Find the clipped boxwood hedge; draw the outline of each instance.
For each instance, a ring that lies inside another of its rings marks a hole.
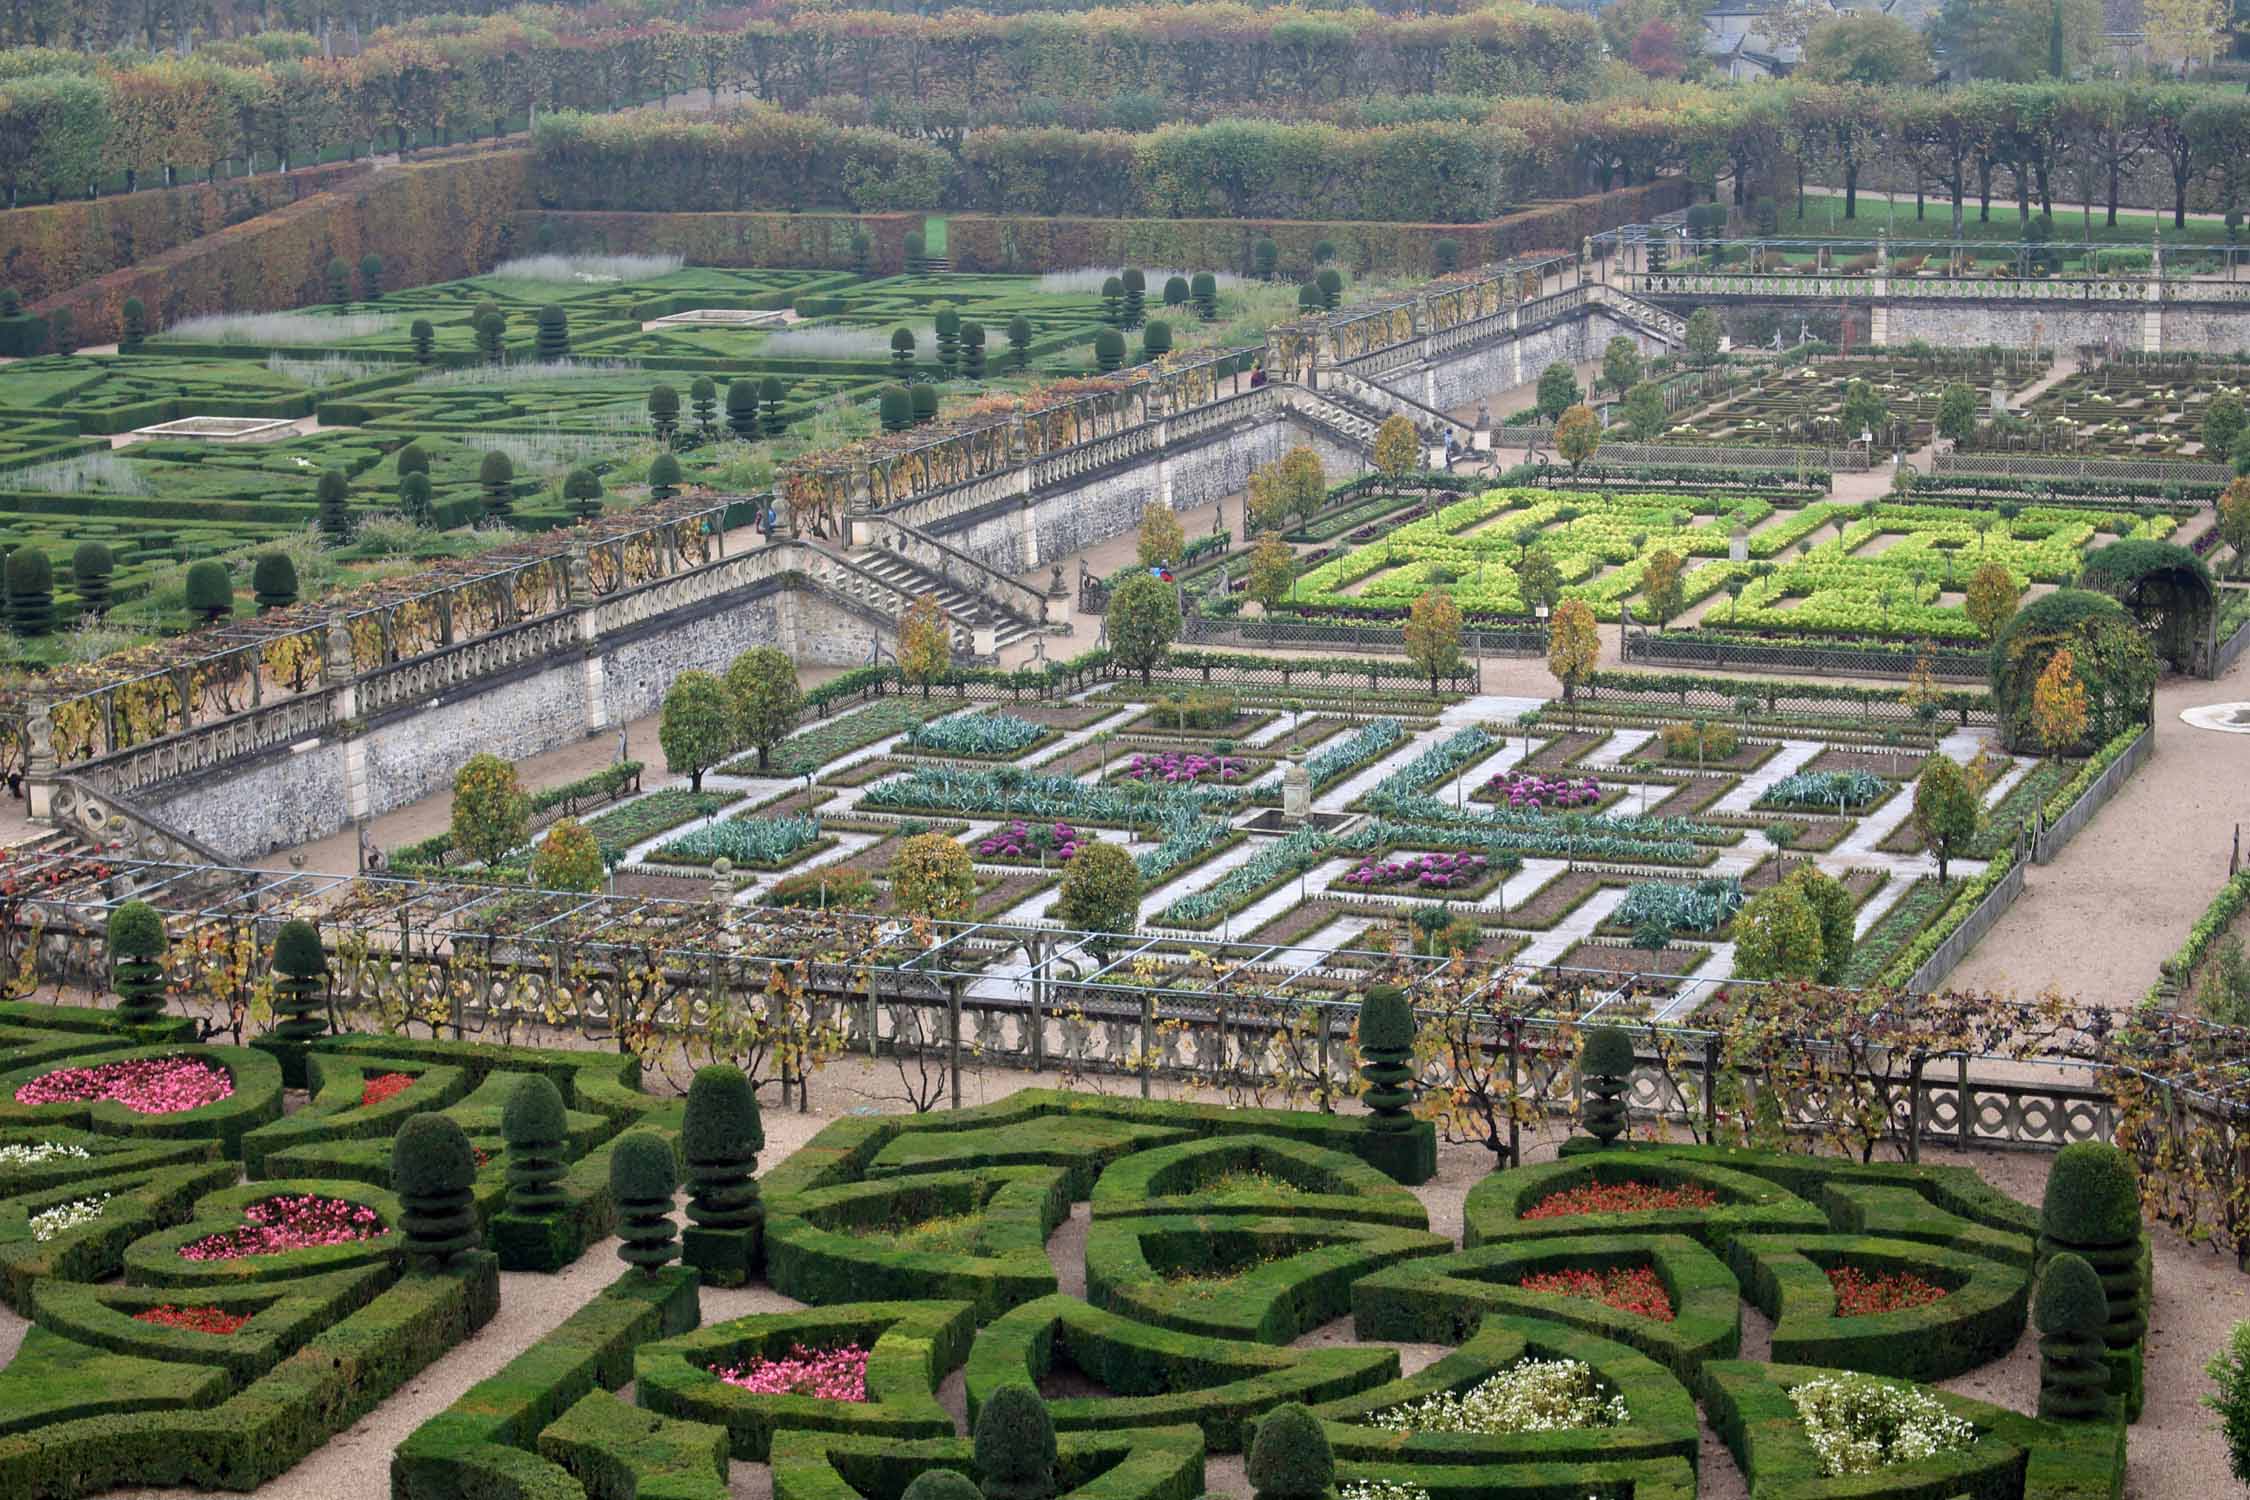
[[[962,1437],[899,1441],[861,1435],[795,1431],[777,1435],[771,1457],[774,1500],[898,1500],[915,1475],[940,1468],[973,1476],[972,1444]],[[1204,1442],[1194,1427],[1138,1428],[1130,1433],[1072,1433],[1059,1435],[1056,1473],[1058,1500],[1193,1500],[1204,1491]]]
[[[469,1075],[458,1067],[413,1060],[340,1055],[314,1051],[305,1055],[310,1101],[305,1108],[247,1134],[240,1150],[249,1176],[263,1175],[269,1154],[316,1142],[351,1140],[387,1140],[409,1116],[423,1110],[454,1105],[469,1092]],[[373,1078],[400,1073],[414,1076],[414,1084],[376,1105],[361,1105],[362,1090]]]
[[[85,1061],[89,1064],[178,1057],[194,1057],[225,1069],[232,1079],[233,1094],[208,1105],[172,1114],[137,1114],[110,1100],[29,1105],[16,1103],[19,1088],[67,1064],[41,1063],[0,1075],[0,1126],[58,1125],[142,1140],[217,1139],[228,1156],[239,1156],[242,1136],[281,1116],[283,1081],[279,1064],[267,1053],[249,1047],[167,1045],[106,1051]]]
[[[250,1314],[250,1321],[226,1336],[136,1320],[133,1314],[181,1300],[179,1292],[165,1289],[105,1286],[50,1280],[38,1284],[34,1299],[38,1323],[85,1345],[122,1354],[219,1366],[238,1388],[263,1375],[285,1357],[366,1304],[396,1279],[388,1266],[367,1266],[275,1284],[197,1290],[193,1302],[233,1314]]]
[[[1360,1339],[1462,1344],[1492,1315],[1557,1323],[1636,1348],[1685,1380],[1707,1360],[1734,1356],[1740,1346],[1740,1287],[1723,1262],[1700,1242],[1681,1234],[1619,1234],[1506,1242],[1410,1262],[1364,1277],[1353,1289],[1354,1330]],[[1673,1305],[1675,1320],[1668,1324],[1610,1307],[1600,1301],[1522,1290],[1524,1276],[1566,1271],[1652,1267]]]
[[[496,1072],[543,1072],[555,1083],[569,1109],[605,1116],[618,1131],[665,1107],[667,1102],[641,1092],[641,1064],[633,1052],[603,1052],[499,1046],[484,1043],[390,1036],[340,1036],[321,1039],[312,1050],[363,1059],[400,1060],[458,1067],[468,1076],[472,1092]]]
[[[41,1163],[16,1165],[0,1163],[0,1198],[64,1187],[87,1188],[105,1179],[165,1166],[192,1165],[215,1161],[220,1155],[216,1141],[136,1142],[74,1129],[57,1127],[19,1128],[0,1130],[0,1146],[52,1143],[74,1146],[87,1152],[87,1158],[57,1157]]]
[[[1298,1219],[1218,1215],[1155,1216],[1094,1221],[1088,1233],[1085,1254],[1088,1300],[1095,1305],[1166,1328],[1282,1344],[1350,1311],[1353,1283],[1373,1271],[1410,1258],[1448,1254],[1452,1241],[1427,1232],[1339,1221],[1314,1224]]]
[[[118,1275],[129,1247],[144,1235],[186,1221],[200,1198],[234,1184],[238,1173],[231,1162],[207,1162],[202,1164],[151,1169],[89,1183],[56,1187],[0,1201],[0,1299],[19,1311],[29,1311],[35,1283],[48,1278],[74,1282],[98,1282]],[[87,1223],[38,1241],[29,1225],[32,1216],[67,1203],[94,1196],[106,1197],[100,1214]]]
[[[1945,1380],[2007,1355],[2016,1345],[2025,1329],[2030,1283],[2027,1271],[1976,1256],[1901,1240],[1842,1235],[1742,1235],[1729,1246],[1729,1261],[1749,1301],[1776,1322],[1772,1337],[1772,1358],[1783,1363],[1817,1365],[1925,1381]],[[1882,1314],[1840,1317],[1827,1272],[1848,1265],[1876,1274],[1910,1272],[1947,1291],[1937,1302]]]
[[[975,1329],[973,1304],[963,1301],[847,1303],[800,1312],[753,1314],[641,1347],[633,1359],[637,1401],[655,1412],[723,1427],[735,1459],[764,1462],[777,1431],[812,1429],[909,1439],[950,1436],[956,1428],[934,1394],[940,1382],[966,1358]],[[795,1345],[818,1350],[855,1346],[868,1350],[866,1403],[843,1402],[796,1394],[760,1395],[717,1379],[713,1368],[736,1368],[754,1359],[785,1356]]]
[[[126,1252],[124,1269],[129,1284],[148,1287],[203,1288],[270,1282],[394,1261],[403,1246],[398,1198],[389,1191],[363,1183],[318,1178],[272,1180],[229,1187],[204,1195],[196,1204],[194,1217],[185,1224],[139,1239]],[[185,1260],[178,1252],[192,1241],[240,1226],[245,1208],[281,1195],[321,1195],[374,1209],[387,1232],[369,1239],[221,1260]]]
[[[1137,1429],[1193,1422],[1214,1451],[1233,1452],[1244,1449],[1246,1419],[1285,1402],[1314,1403],[1337,1399],[1395,1378],[1400,1368],[1395,1350],[1371,1347],[1289,1349],[1173,1331],[1110,1313],[1068,1296],[1054,1295],[1013,1310],[981,1331],[969,1355],[965,1381],[971,1422],[994,1392],[1006,1385],[1042,1381],[1060,1364],[1075,1368],[1103,1386],[1108,1395],[1050,1400],[1047,1407],[1058,1431]]]
[[[866,1299],[930,1298],[971,1302],[980,1321],[1056,1290],[1056,1278],[1045,1250],[1047,1238],[1070,1213],[1069,1170],[1056,1166],[998,1168],[892,1177],[796,1195],[787,1200],[788,1212],[770,1214],[765,1229],[766,1277],[783,1294],[817,1305]],[[888,1231],[935,1218],[978,1214],[971,1254],[901,1248],[889,1241]]]
[[[594,1391],[583,1397],[539,1434],[538,1455],[572,1474],[592,1497],[632,1497],[636,1500],[729,1500],[727,1435],[717,1427],[668,1419],[623,1402],[607,1391]]]
[[[36,1325],[28,1329],[15,1355],[0,1373],[0,1434],[35,1431],[53,1424],[139,1412],[214,1406],[229,1390],[228,1374],[217,1366],[153,1359],[91,1347]]]
[[[697,1275],[690,1268],[670,1267],[651,1275],[631,1269],[494,1375],[472,1387],[448,1409],[420,1425],[392,1454],[391,1500],[583,1500],[584,1489],[567,1471],[532,1451],[541,1432],[596,1387],[613,1391],[632,1377],[634,1351],[641,1343],[694,1327],[698,1318]]]
[[[1264,1216],[1354,1220],[1412,1229],[1428,1228],[1427,1211],[1415,1196],[1382,1171],[1347,1153],[1275,1136],[1245,1135],[1214,1137],[1141,1152],[1108,1166],[1093,1187],[1090,1216],[1099,1219],[1152,1214],[1252,1213]],[[1256,1173],[1282,1184],[1280,1190],[1251,1185],[1212,1189],[1213,1180],[1240,1173]]]
[[[1825,1215],[1801,1198],[1770,1181],[1732,1167],[1656,1153],[1612,1150],[1595,1153],[1578,1153],[1553,1162],[1493,1172],[1476,1183],[1465,1198],[1465,1245],[1470,1246],[1525,1238],[1600,1235],[1631,1231],[1688,1234],[1720,1250],[1733,1235],[1746,1232],[1822,1231],[1829,1226]],[[1639,1182],[1669,1187],[1691,1185],[1710,1190],[1719,1200],[1712,1207],[1529,1218],[1523,1216],[1552,1195],[1577,1186]]]

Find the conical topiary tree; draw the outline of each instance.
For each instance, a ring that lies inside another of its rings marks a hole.
[[[951,379],[956,372],[959,359],[961,318],[957,309],[948,306],[939,310],[934,319],[937,349],[936,357],[946,379]]]
[[[539,360],[548,362],[559,361],[569,357],[570,345],[567,312],[558,304],[545,304],[539,310],[536,317],[535,349]]]
[[[478,481],[483,495],[485,514],[490,517],[505,518],[511,515],[514,498],[514,475],[512,459],[504,451],[494,450],[487,453],[480,462]]]
[[[768,439],[781,437],[789,424],[783,409],[788,397],[788,386],[777,376],[770,375],[763,378],[759,384],[760,418],[764,434]]]
[[[973,1430],[973,1461],[985,1500],[1049,1500],[1056,1492],[1057,1443],[1054,1423],[1044,1401],[1029,1384],[1011,1383],[1000,1386],[980,1407]]]
[[[677,1183],[676,1163],[671,1143],[654,1131],[644,1129],[628,1132],[611,1148],[610,1185],[618,1216],[619,1258],[653,1276],[679,1255],[671,1215]]]
[[[130,354],[139,352],[151,330],[145,304],[137,297],[129,297],[122,303],[119,353]]]
[[[1363,1099],[1373,1118],[1370,1128],[1378,1133],[1395,1133],[1410,1129],[1412,1095],[1406,1086],[1412,1076],[1410,1061],[1415,1034],[1415,1020],[1406,991],[1393,985],[1370,988],[1360,1004],[1358,1043],[1362,1074],[1369,1086]]]
[[[392,1161],[393,1185],[400,1201],[403,1248],[409,1260],[429,1269],[440,1268],[481,1247],[473,1189],[477,1169],[474,1152],[459,1123],[441,1114],[426,1112],[411,1116],[395,1136]]]
[[[914,425],[922,425],[934,421],[939,414],[940,400],[937,385],[925,383],[912,387],[909,393]]]
[[[726,389],[725,405],[727,426],[732,436],[741,441],[753,441],[758,435],[758,411],[757,382],[752,378],[744,376],[732,380]]]
[[[647,405],[652,428],[660,442],[670,445],[677,433],[681,401],[676,390],[667,384],[659,383],[651,388],[647,401]]]
[[[111,604],[111,584],[115,568],[114,553],[105,543],[90,540],[79,544],[72,555],[72,577],[81,612],[105,616]]]
[[[970,321],[962,324],[961,333],[962,374],[969,380],[980,381],[986,377],[986,354],[987,332],[981,323]]]
[[[44,636],[53,630],[54,616],[52,564],[46,554],[36,546],[20,546],[8,555],[5,565],[8,622],[18,635],[29,637]]]
[[[764,1211],[754,1174],[764,1142],[761,1114],[753,1087],[740,1068],[719,1063],[699,1070],[690,1083],[681,1135],[689,1197],[687,1216],[691,1224],[684,1237],[684,1263],[697,1269],[707,1284],[730,1286],[745,1284],[758,1265]]]
[[[881,388],[878,397],[878,414],[881,427],[886,432],[902,432],[912,425],[913,418],[911,399],[906,386],[891,385]]]
[[[1246,1463],[1246,1476],[1259,1500],[1320,1500],[1335,1482],[1335,1465],[1332,1449],[1320,1421],[1302,1403],[1285,1403],[1260,1418]]]
[[[600,479],[590,468],[581,467],[571,470],[565,479],[562,488],[563,497],[569,504],[572,515],[580,522],[588,522],[600,517],[603,508],[601,502],[604,491]]]
[[[709,439],[715,435],[718,391],[716,383],[711,377],[698,375],[690,384],[690,403],[699,430],[704,438]]]
[[[261,612],[288,607],[298,601],[299,583],[293,561],[283,552],[270,552],[259,555],[254,564],[252,578],[256,604]]]
[[[562,1187],[568,1148],[567,1116],[561,1094],[552,1081],[542,1074],[525,1074],[510,1092],[502,1110],[502,1130],[506,1143],[506,1205],[491,1217],[492,1240],[503,1270],[553,1272],[573,1263],[585,1249],[586,1231],[584,1218],[565,1211],[569,1201]]]
[[[1199,272],[1191,279],[1191,298],[1198,318],[1205,322],[1215,321],[1218,312],[1217,299],[1218,286],[1215,275],[1208,272]]]
[[[429,474],[421,472],[412,472],[402,476],[399,491],[401,513],[410,521],[417,525],[427,525],[433,517],[432,492]]]
[[[1094,344],[1097,367],[1104,373],[1110,373],[1119,369],[1123,363],[1125,347],[1122,335],[1115,328],[1104,328],[1098,332]]]
[[[232,612],[234,601],[233,584],[225,564],[215,559],[204,559],[190,565],[185,580],[185,603],[191,611],[201,614],[207,622],[214,622]]]
[[[293,919],[283,923],[275,938],[271,964],[278,977],[273,1001],[274,1023],[268,1036],[259,1040],[261,1046],[278,1054],[286,1082],[293,1087],[305,1087],[304,1053],[308,1044],[329,1032],[322,995],[328,970],[319,932],[309,921]]]
[[[410,323],[409,334],[413,356],[417,364],[428,365],[433,361],[435,340],[434,326],[427,318],[417,318]]]
[[[661,452],[651,463],[648,474],[651,499],[662,500],[672,498],[678,491],[684,475],[677,456],[669,452]]]
[[[2039,1277],[2034,1308],[2035,1323],[2040,1334],[2041,1376],[2037,1415],[2044,1420],[2075,1420],[2101,1417],[2105,1411],[2110,1377],[2105,1361],[2104,1333],[2110,1313],[2101,1278],[2086,1260],[2075,1254],[2061,1251],[2050,1258]]]
[[[1585,1129],[1602,1147],[1610,1147],[1625,1130],[1626,1108],[1622,1101],[1634,1065],[1635,1051],[1632,1039],[1622,1028],[1611,1026],[1589,1027],[1582,1040],[1579,1063],[1584,1099],[1581,1112]]]
[[[1146,276],[1138,267],[1123,270],[1119,279],[1123,288],[1122,326],[1128,329],[1139,328],[1145,319],[1146,299]]]
[[[2100,1278],[2109,1307],[2104,1336],[2108,1349],[2120,1351],[2132,1348],[2147,1330],[2145,1290],[2141,1277],[2142,1241],[2138,1187],[2131,1159],[2116,1146],[2082,1141],[2065,1147],[2055,1157],[2044,1193],[2037,1250],[2041,1262],[2066,1251],[2084,1259]]]
[[[343,470],[330,468],[321,474],[316,485],[319,528],[332,542],[349,540],[351,530],[348,509],[349,481]]]
[[[168,944],[161,914],[146,901],[132,900],[112,911],[107,926],[107,946],[112,965],[112,985],[119,997],[118,1018],[128,1026],[150,1026],[162,1020],[165,990],[161,960]]]

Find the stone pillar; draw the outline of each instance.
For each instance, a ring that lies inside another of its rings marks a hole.
[[[372,817],[372,801],[368,780],[365,743],[361,731],[357,684],[358,675],[348,627],[341,615],[327,618],[322,681],[332,694],[332,721],[338,728],[343,759],[345,806],[349,821]]]
[[[35,692],[27,697],[25,715],[26,737],[26,791],[28,816],[36,822],[51,821],[54,784],[59,774],[59,764],[54,745],[53,702],[45,692]]]
[[[2150,354],[2160,353],[2162,349],[2163,255],[2160,228],[2153,232],[2151,270],[2145,287],[2140,346],[2143,353]]]
[[[1026,497],[1017,513],[1017,526],[1019,542],[1019,571],[1028,572],[1038,567],[1042,560],[1038,538],[1036,502]]]
[[[1302,824],[1311,812],[1311,780],[1302,759],[1294,754],[1283,773],[1282,786],[1283,813],[1285,821]]]
[[[575,619],[582,657],[585,732],[589,737],[609,727],[606,699],[606,673],[598,643],[596,622],[593,607],[596,601],[591,580],[590,545],[586,539],[573,536],[568,545],[567,563],[568,597]]]

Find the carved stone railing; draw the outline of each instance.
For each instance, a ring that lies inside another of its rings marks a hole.
[[[314,738],[329,729],[334,721],[334,693],[320,690],[213,723],[183,731],[86,763],[86,770],[113,793],[127,793],[242,760],[268,750]],[[40,716],[33,714],[31,767],[36,781],[39,766],[38,743]]]
[[[1026,625],[1041,626],[1047,622],[1047,599],[1044,593],[986,565],[903,522],[885,517],[870,519],[869,526],[875,547],[895,554],[920,571],[941,580],[986,606],[990,612]]]
[[[357,684],[357,711],[368,716],[438,695],[454,688],[554,655],[577,640],[579,627],[576,611],[566,611],[397,663],[391,667],[365,675]]]
[[[1702,270],[1643,271],[1620,268],[1612,270],[1610,285],[1636,297],[1734,297],[1756,300],[1974,301],[1988,303],[2025,303],[2229,305],[2250,301],[2250,283],[2136,275],[2073,277],[1980,277],[1940,274],[1726,272]]]
[[[1596,284],[1589,289],[1593,301],[1621,319],[1634,324],[1676,346],[1685,346],[1686,319],[1632,296],[1615,285]]]
[[[1425,431],[1434,432],[1450,429],[1465,440],[1473,436],[1473,426],[1442,411],[1424,404],[1363,376],[1357,369],[1341,368],[1324,373],[1323,384],[1329,393],[1371,408],[1382,416],[1403,415]]]
[[[233,862],[206,844],[121,797],[77,777],[61,777],[53,785],[49,811],[57,830],[71,835],[94,850],[119,861],[211,868],[210,875],[185,875],[165,881],[177,891],[177,880],[191,880],[198,888],[239,884],[243,876],[226,868]]]

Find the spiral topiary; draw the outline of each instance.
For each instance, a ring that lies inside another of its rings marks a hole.
[[[1611,1146],[1626,1128],[1626,1108],[1622,1101],[1636,1059],[1633,1041],[1623,1029],[1613,1026],[1596,1026],[1584,1033],[1579,1061],[1584,1097],[1581,1117],[1588,1133],[1603,1147]]]
[[[1000,1386],[980,1408],[973,1431],[974,1464],[980,1479],[984,1500],[1047,1500],[1056,1493],[1055,1471],[1058,1452],[1054,1423],[1044,1401],[1030,1385],[1017,1383]]]
[[[1331,1446],[1320,1421],[1302,1403],[1287,1403],[1275,1408],[1259,1421],[1246,1464],[1246,1476],[1259,1500],[1319,1500],[1335,1482],[1335,1464]]]
[[[2041,1377],[2037,1415],[2044,1420],[2098,1418],[2105,1413],[2110,1375],[2105,1363],[2104,1332],[2109,1319],[2108,1302],[2100,1276],[2082,1256],[2060,1251],[2049,1259],[2040,1277],[2035,1300],[2035,1323],[2040,1333]]]
[[[474,1153],[458,1122],[437,1113],[419,1113],[409,1118],[394,1139],[392,1176],[400,1204],[404,1249],[409,1259],[431,1267],[441,1267],[481,1246],[473,1188],[477,1168]]]
[[[677,1185],[677,1167],[671,1143],[654,1131],[644,1129],[627,1132],[611,1149],[610,1186],[618,1217],[619,1258],[653,1276],[679,1254],[670,1217]]]
[[[684,1263],[697,1268],[706,1282],[717,1285],[742,1285],[756,1267],[764,1211],[754,1176],[758,1153],[764,1146],[761,1114],[752,1084],[738,1067],[720,1064],[699,1069],[690,1083],[681,1135],[689,1197],[687,1216],[692,1223],[684,1238]]]
[[[280,976],[273,1005],[276,1018],[272,1034],[285,1043],[302,1044],[324,1035],[329,1030],[319,1000],[328,968],[318,931],[310,922],[294,918],[281,926],[273,948],[273,967]]]
[[[977,1486],[966,1476],[954,1470],[935,1469],[925,1471],[908,1484],[902,1495],[902,1500],[982,1500]]]
[[[2066,1251],[2084,1259],[2101,1279],[2110,1310],[2104,1340],[2112,1350],[2130,1349],[2146,1331],[2146,1292],[2141,1277],[2141,1231],[2138,1186],[2131,1160],[2117,1147],[2095,1142],[2081,1142],[2064,1147],[2055,1157],[2043,1198],[2038,1253],[2041,1262]]]
[[[1405,1086],[1413,1074],[1409,1065],[1415,1033],[1415,1019],[1404,989],[1385,985],[1368,990],[1360,1006],[1358,1046],[1363,1061],[1360,1070],[1369,1085],[1363,1100],[1373,1116],[1370,1129],[1385,1134],[1409,1131],[1414,1123],[1407,1111],[1413,1097]]]
[[[563,1098],[553,1082],[542,1073],[525,1074],[509,1094],[502,1111],[502,1130],[506,1143],[507,1211],[517,1215],[544,1216],[562,1210],[567,1200],[562,1190],[568,1130]]]
[[[161,959],[168,946],[162,916],[148,902],[136,900],[124,903],[110,914],[107,931],[108,952],[112,961],[112,984],[120,998],[119,1019],[131,1027],[157,1024],[163,1015],[164,993]]]

